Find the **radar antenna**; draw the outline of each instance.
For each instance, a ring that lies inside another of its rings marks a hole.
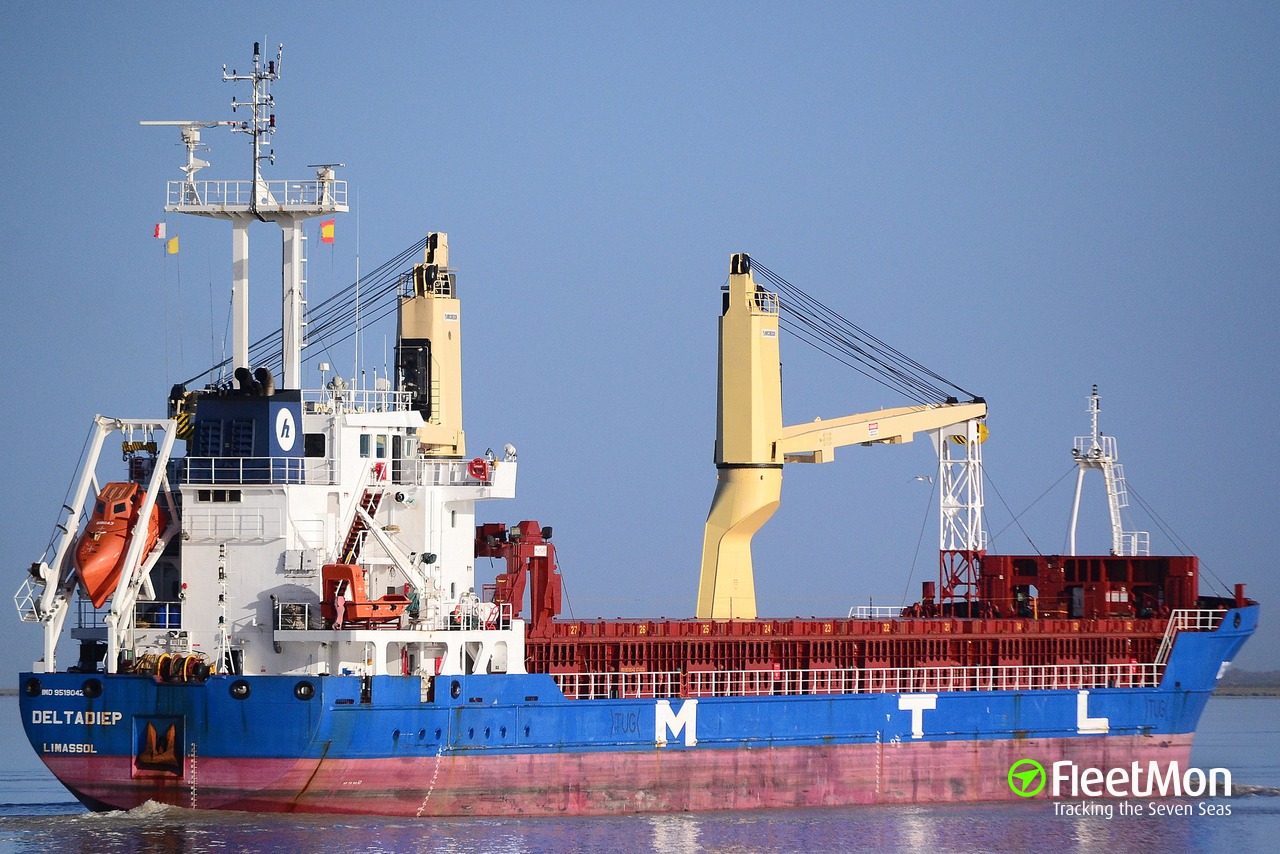
[[[316,168],[317,182],[319,190],[318,196],[321,203],[332,203],[332,190],[336,176],[335,168],[345,168],[345,163],[321,163],[317,164],[308,164],[308,168]]]
[[[199,204],[200,198],[194,180],[195,174],[200,170],[209,166],[209,162],[196,156],[196,151],[209,151],[208,147],[201,144],[201,129],[233,125],[232,121],[191,121],[171,120],[167,121],[140,121],[141,126],[175,126],[181,129],[182,142],[187,150],[187,161],[180,169],[186,176],[182,197],[192,203]]]

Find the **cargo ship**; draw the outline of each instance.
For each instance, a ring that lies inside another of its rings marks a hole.
[[[396,374],[364,388],[321,365],[319,389],[303,382],[304,327],[315,336],[348,314],[328,302],[303,310],[303,223],[347,211],[346,186],[329,163],[305,181],[263,178],[281,55],[265,62],[255,44],[252,72],[223,74],[252,88],[241,122],[174,122],[188,148],[183,180],[168,183],[166,211],[230,221],[233,253],[233,355],[202,388],[174,385],[161,418],[96,417],[49,550],[32,564],[15,598],[21,618],[43,630],[43,656],[18,677],[22,722],[34,751],[89,810],[131,809],[149,801],[198,809],[433,816],[552,815],[1017,800],[1013,768],[1026,759],[1104,769],[1188,764],[1196,723],[1217,681],[1256,626],[1258,607],[1239,584],[1228,596],[1202,594],[1196,557],[1148,555],[1145,534],[1124,531],[1125,488],[1114,439],[1097,430],[1097,389],[1089,398],[1094,431],[1076,440],[1077,490],[1090,471],[1103,473],[1114,528],[1108,555],[1011,555],[990,553],[982,524],[982,455],[987,407],[813,301],[744,253],[733,255],[720,303],[715,492],[707,519],[696,608],[690,619],[567,619],[552,529],[538,521],[476,523],[479,503],[515,497],[517,450],[470,455],[462,424],[461,301],[445,233],[433,233],[383,270],[397,319]],[[779,505],[784,467],[830,463],[841,446],[904,443],[928,435],[938,453],[939,568],[915,602],[822,618],[768,618],[757,615],[750,540]],[[903,407],[784,426],[778,340],[789,329],[847,352],[920,392]],[[274,222],[283,230],[282,327],[275,338],[251,343],[248,333],[248,226]],[[255,168],[249,181],[199,181],[202,130],[220,124],[251,137]],[[476,576],[483,558],[501,567],[493,580]]]

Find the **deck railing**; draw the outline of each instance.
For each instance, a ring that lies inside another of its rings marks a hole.
[[[851,607],[848,614],[848,619],[872,620],[896,619],[901,618],[903,609],[897,606],[878,606],[866,605]]]
[[[302,391],[302,398],[305,410],[309,413],[352,413],[397,412],[407,411],[412,407],[413,397],[411,392],[386,389],[353,388],[345,386],[318,389],[306,389]]]
[[[1156,687],[1164,667],[1151,663],[1126,663],[1122,664],[1070,664],[1026,666],[940,666],[936,667],[711,671],[676,672],[560,673],[551,674],[568,699],[599,699],[689,697],[785,696],[973,691],[1080,690],[1122,687]]]
[[[182,628],[182,601],[160,601],[141,601],[135,604],[135,627],[140,628],[177,629]]]
[[[260,196],[257,200],[259,208],[265,211],[299,208],[337,211],[347,205],[347,182],[338,180],[328,181],[305,179],[301,180],[275,180],[258,182]],[[245,180],[168,181],[166,206],[173,209],[191,208],[247,209],[254,200],[254,181]]]
[[[1155,661],[1142,663],[969,666],[934,666],[905,668],[775,669],[551,674],[569,699],[673,697],[792,696],[798,695],[975,691],[1082,690],[1122,687],[1154,687],[1159,684],[1177,635],[1186,631],[1214,631],[1226,613],[1221,610],[1183,609],[1173,611]],[[871,613],[853,613],[849,616],[867,618]]]
[[[176,473],[178,482],[192,484],[224,485],[257,484],[297,484],[307,482],[307,457],[204,457],[188,456],[181,460]]]
[[[1162,666],[1166,664],[1177,635],[1185,631],[1213,631],[1218,627],[1226,611],[1203,609],[1179,609],[1172,612],[1155,659],[1156,664]]]
[[[177,601],[143,600],[136,602],[134,609],[134,627],[142,629],[181,629],[182,602]],[[95,609],[89,599],[80,598],[76,599],[76,628],[81,629],[96,629],[105,628],[107,616],[110,612],[110,605]]]
[[[401,622],[409,629],[424,631],[488,631],[511,628],[514,619],[513,606],[509,603],[469,603],[433,616],[416,619],[406,615]],[[277,602],[275,609],[274,630],[279,631],[298,631],[323,629],[325,625],[319,604],[314,602],[292,601]],[[397,629],[401,624],[393,622],[375,627],[381,629]]]

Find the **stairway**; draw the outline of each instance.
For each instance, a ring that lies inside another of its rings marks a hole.
[[[358,562],[363,545],[368,533],[367,526],[359,513],[354,516],[351,526],[340,553],[342,564],[354,564]],[[371,489],[364,492],[360,500],[360,505],[370,518],[374,518],[380,505],[384,493],[382,489]]]

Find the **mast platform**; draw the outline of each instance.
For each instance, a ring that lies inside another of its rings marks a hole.
[[[168,181],[165,211],[218,217],[241,215],[257,215],[270,220],[273,214],[307,217],[348,212],[346,181],[321,178],[303,180],[259,181],[260,191],[254,199],[254,181],[246,180]]]

